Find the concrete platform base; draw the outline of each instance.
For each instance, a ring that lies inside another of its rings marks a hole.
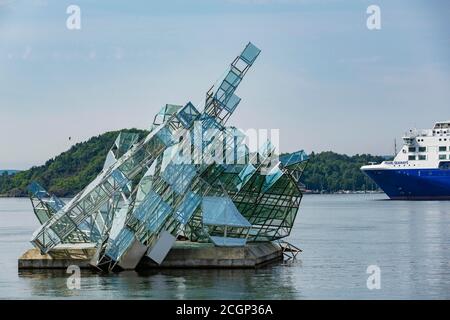
[[[260,243],[252,243],[248,244],[244,247],[216,247],[212,244],[206,243],[196,243],[181,241],[174,245],[161,265],[159,265],[146,256],[138,264],[137,269],[170,268],[254,268],[263,264],[274,261],[283,259],[283,255],[281,247],[276,244],[270,242]],[[66,245],[60,245],[51,250],[48,254],[43,255],[35,248],[27,250],[18,260],[18,269],[64,269],[71,265],[76,265],[82,268],[92,268],[89,263],[95,252],[95,248],[93,244],[68,244]]]
[[[26,251],[18,260],[18,269],[65,269],[71,265],[76,265],[82,268],[92,268],[89,264],[91,258],[95,253],[96,250],[94,244],[65,244],[63,245],[58,245],[47,254],[43,255],[40,252],[38,248],[33,248]]]

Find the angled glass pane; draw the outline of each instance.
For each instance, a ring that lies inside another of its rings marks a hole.
[[[224,237],[214,236],[210,236],[211,241],[217,246],[231,246],[229,247],[236,246],[245,246],[246,242],[246,239],[244,238],[236,238]]]
[[[308,160],[308,156],[303,150],[292,153],[283,155],[282,154],[279,158],[280,162],[286,167],[294,164]]]
[[[115,155],[111,149],[107,154],[107,156],[106,156],[103,168],[105,169],[109,168],[112,164],[114,164],[116,160],[117,160]]]
[[[40,199],[49,197],[49,195],[45,189],[38,183],[33,181],[27,188],[29,192],[33,194],[35,196]]]
[[[256,170],[256,169],[252,164],[248,164],[240,171],[239,175],[238,175],[241,181],[246,181]]]
[[[224,91],[224,92],[228,92],[230,90],[234,89],[234,87],[226,81],[223,81],[220,87],[220,89]]]
[[[215,96],[218,101],[224,104],[226,100],[227,96],[225,91],[222,87],[222,85],[217,91],[216,96]]]
[[[198,195],[192,192],[188,192],[180,205],[175,211],[175,216],[178,221],[184,225],[188,222],[194,212],[200,204],[201,202],[201,197]]]
[[[226,76],[224,80],[228,82],[228,83],[234,87],[235,87],[240,83],[241,79],[239,76],[239,74],[233,71],[235,70],[231,69]]]
[[[278,165],[277,167],[274,167],[269,174],[265,176],[265,179],[263,187],[263,192],[265,192],[273,186],[283,174],[283,172],[279,169]]]
[[[117,261],[130,246],[133,243],[134,239],[134,234],[131,230],[127,228],[123,228],[118,235],[108,246],[105,252],[105,254],[115,261]]]
[[[63,201],[56,197],[57,196],[52,195],[49,201],[48,200],[48,205],[56,212],[60,210],[66,204]]]
[[[190,128],[192,125],[194,120],[199,116],[199,112],[196,109],[192,104],[190,101],[187,105],[178,112],[177,117],[185,128]]]
[[[152,212],[156,207],[158,203],[163,201],[161,197],[153,191],[150,191],[145,197],[138,207],[134,210],[133,214],[135,218],[142,222],[147,221]]]
[[[115,180],[118,185],[122,187],[129,183],[129,181],[125,176],[119,169],[115,169],[111,174],[112,178]]]
[[[229,173],[239,174],[243,169],[242,170],[242,165],[230,164],[222,164],[223,169],[224,167],[224,172]]]
[[[183,107],[179,105],[165,104],[156,115],[153,122],[153,126],[156,127],[161,124],[165,122],[174,114],[180,109]]]
[[[51,218],[51,217],[48,211],[41,209],[37,209],[36,207],[35,211],[34,211],[40,223],[43,224]]]
[[[219,197],[209,196],[203,198],[202,205],[202,209],[203,223],[206,225],[230,226],[237,227],[251,227],[251,224],[241,215],[236,207],[229,197]]]
[[[234,111],[241,100],[241,98],[234,94],[233,94],[226,103],[225,108],[227,111],[232,112]]]
[[[161,140],[164,145],[169,146],[170,146],[175,143],[173,136],[169,129],[166,127],[161,127],[156,134],[157,137]]]
[[[124,227],[127,213],[128,209],[128,205],[126,205],[123,207],[115,213],[109,234],[109,238],[111,239],[115,239],[118,235],[123,227]]]
[[[249,42],[241,54],[240,57],[244,60],[249,64],[251,65],[256,59],[261,51],[261,50],[254,45],[250,42]]]
[[[161,226],[165,221],[167,217],[171,211],[171,206],[165,202],[164,201],[160,201],[152,211],[150,215],[149,216],[147,223],[147,230],[151,232],[156,232]]]
[[[176,164],[170,163],[165,169],[162,175],[162,177],[172,188],[177,194],[184,194],[184,193],[194,177],[195,177],[197,172],[195,169],[194,165],[186,164]]]
[[[117,152],[116,156],[117,160],[119,158],[129,150],[132,146],[134,144],[139,140],[139,134],[137,133],[133,133],[121,132],[117,138],[115,143],[117,147]]]

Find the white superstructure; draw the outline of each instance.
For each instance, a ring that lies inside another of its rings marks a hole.
[[[365,170],[394,169],[420,169],[424,168],[431,169],[438,168],[440,162],[447,160],[448,162],[450,159],[450,119],[449,121],[437,122],[432,129],[418,130],[411,130],[403,136],[404,145],[396,156],[393,161],[384,161],[380,164],[376,164],[364,166],[360,169]]]

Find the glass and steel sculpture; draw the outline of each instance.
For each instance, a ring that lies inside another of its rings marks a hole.
[[[240,55],[236,57],[222,77],[208,91],[203,105],[196,107],[189,101],[185,106],[166,104],[156,116],[148,135],[140,140],[137,134],[121,133],[108,153],[103,170],[88,186],[67,203],[49,194],[37,183],[30,184],[29,189],[34,211],[42,226],[34,232],[31,243],[45,253],[60,244],[83,242],[94,243],[98,250],[90,263],[102,270],[134,269],[145,254],[160,265],[176,240],[181,238],[196,242],[210,242],[217,246],[244,246],[249,242],[274,241],[288,236],[294,223],[302,197],[300,177],[307,163],[307,155],[302,151],[279,156],[269,141],[254,152],[243,142],[243,133],[233,127],[227,127],[226,123],[235,110],[241,99],[234,93],[243,78],[258,57],[260,50],[249,42]]]

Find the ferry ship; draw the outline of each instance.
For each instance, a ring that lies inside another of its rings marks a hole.
[[[373,164],[362,166],[361,170],[368,176],[388,195],[390,199],[399,200],[450,200],[450,121],[437,122],[432,129],[420,130],[411,130],[403,137],[404,145],[393,161],[384,161],[379,164]]]

